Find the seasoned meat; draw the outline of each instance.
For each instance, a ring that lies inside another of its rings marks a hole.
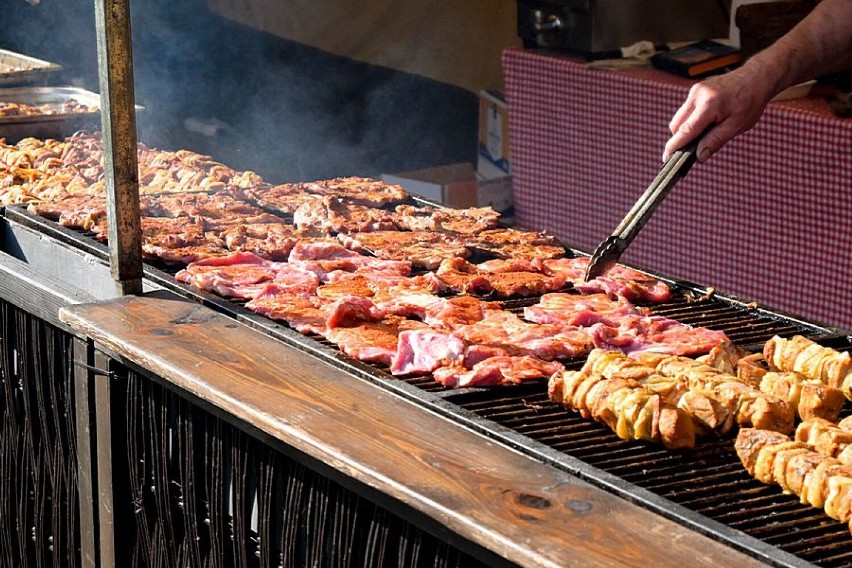
[[[406,205],[400,205],[395,208],[398,215],[396,221],[400,228],[412,231],[435,231],[447,233],[466,235],[475,235],[489,229],[495,228],[501,215],[489,207],[460,209],[428,207],[417,207]]]

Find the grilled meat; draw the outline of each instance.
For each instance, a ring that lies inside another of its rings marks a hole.
[[[413,231],[435,231],[455,234],[474,235],[496,227],[500,216],[501,215],[489,207],[460,209],[425,207],[416,207],[408,205],[398,205],[396,209],[396,222],[401,229]]]
[[[841,389],[846,398],[852,400],[852,356],[848,353],[842,353],[830,348],[822,346],[802,336],[797,335],[789,339],[785,339],[777,336],[767,341],[764,347],[764,357],[773,370],[797,372],[811,379],[818,379],[824,384],[837,389]]]
[[[807,420],[817,417],[833,421],[837,420],[845,400],[843,393],[838,389],[824,384],[818,379],[809,379],[799,373],[789,372],[766,372],[762,377],[759,387],[761,391],[787,401],[796,411],[798,416],[803,420]]]

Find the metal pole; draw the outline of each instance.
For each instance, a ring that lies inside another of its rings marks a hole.
[[[135,109],[131,44],[129,0],[95,0],[95,9],[104,156],[107,194],[107,211],[111,274],[116,283],[116,293],[121,295],[142,293],[142,274],[141,235]]]

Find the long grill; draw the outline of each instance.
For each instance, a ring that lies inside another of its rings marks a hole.
[[[352,360],[320,338],[305,336],[252,313],[240,305],[179,284],[169,272],[147,266],[146,277],[151,282],[229,314],[291,345],[309,352],[353,374],[399,393],[526,453],[752,555],[776,566],[844,566],[852,564],[852,540],[848,527],[827,517],[821,510],[800,504],[795,497],[783,495],[777,486],[766,486],[751,478],[742,467],[734,451],[732,440],[703,440],[695,450],[678,452],[647,443],[621,441],[608,428],[568,411],[548,400],[543,383],[502,388],[445,390],[429,376],[394,378],[385,368]],[[652,308],[652,312],[689,324],[723,330],[738,345],[754,352],[774,335],[788,337],[798,333],[843,351],[852,351],[852,339],[839,330],[821,326],[708,291],[688,282],[669,281],[675,289],[675,300]],[[107,248],[87,237],[11,207],[6,212],[6,219],[38,230],[106,260]],[[517,312],[537,299],[505,301],[506,308]],[[565,362],[568,368],[581,366],[582,360]]]

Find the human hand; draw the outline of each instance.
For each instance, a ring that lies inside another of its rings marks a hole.
[[[707,129],[707,133],[700,142],[697,151],[698,162],[705,162],[733,137],[750,129],[761,117],[766,105],[773,95],[771,82],[760,73],[760,69],[742,67],[725,74],[711,77],[692,86],[686,100],[671,120],[669,126],[672,136],[665,145],[663,160]]]

